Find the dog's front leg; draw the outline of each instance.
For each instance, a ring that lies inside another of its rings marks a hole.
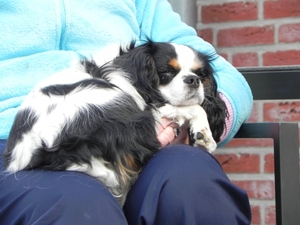
[[[160,116],[170,119],[177,123],[180,126],[187,123],[190,129],[190,133],[194,142],[194,146],[202,146],[206,147],[209,152],[213,152],[216,149],[217,145],[212,136],[212,133],[210,129],[208,121],[206,112],[200,105],[182,106],[175,106],[168,104],[164,106],[159,108]]]

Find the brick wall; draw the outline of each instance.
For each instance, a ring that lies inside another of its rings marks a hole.
[[[300,65],[300,0],[248,0],[244,1],[230,0],[217,0],[213,1],[201,0],[197,0],[198,12],[198,20],[197,27],[198,35],[214,45],[218,52],[236,67],[253,66],[296,65]],[[226,146],[215,153],[216,156],[231,180],[238,185],[246,190],[250,198],[252,209],[252,224],[268,225],[275,224],[275,213],[274,174],[272,140],[268,139],[257,139],[255,140],[233,140]],[[254,103],[252,114],[249,121],[300,121],[300,100],[287,102],[278,101],[272,102],[262,101],[258,101]]]
[[[244,66],[259,66],[282,65],[289,65],[300,64],[300,0],[280,0],[274,1],[270,0],[244,1],[236,1],[220,0],[212,1],[198,0],[198,34],[206,40],[214,45],[223,56],[235,66],[239,67]]]

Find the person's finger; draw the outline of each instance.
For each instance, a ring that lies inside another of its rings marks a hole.
[[[175,137],[174,128],[169,126],[167,127],[159,134],[157,136],[158,139],[161,144],[162,147],[167,145],[171,143],[174,139]]]
[[[174,122],[173,122],[170,120],[165,118],[161,118],[161,122],[157,124],[157,134],[161,133],[166,127],[171,127],[175,128],[179,126]]]

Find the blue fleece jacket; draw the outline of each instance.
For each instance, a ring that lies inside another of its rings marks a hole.
[[[71,62],[78,58],[79,53],[88,57],[105,46],[114,43],[126,44],[132,40],[143,41],[148,37],[154,41],[166,41],[189,45],[202,52],[210,54],[215,53],[214,48],[208,43],[197,37],[195,30],[181,22],[179,15],[173,12],[171,7],[167,0],[91,0],[87,1],[77,0],[8,0],[0,2],[0,127],[0,139],[6,139],[8,135],[18,108],[26,95],[37,83],[55,73],[69,67]],[[245,80],[238,71],[221,57],[217,57],[212,63],[220,92],[228,99],[233,109],[233,125],[229,134],[224,142],[225,143],[232,138],[240,126],[249,116],[252,106],[252,97],[251,92]]]

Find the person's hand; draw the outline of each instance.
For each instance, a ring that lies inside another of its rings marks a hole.
[[[177,127],[179,126],[175,123],[165,118],[162,118],[161,122],[158,126],[158,130],[157,137],[160,142],[162,147],[167,145],[170,144],[177,144],[182,143],[189,144],[189,138],[188,134],[187,129],[185,126]]]

